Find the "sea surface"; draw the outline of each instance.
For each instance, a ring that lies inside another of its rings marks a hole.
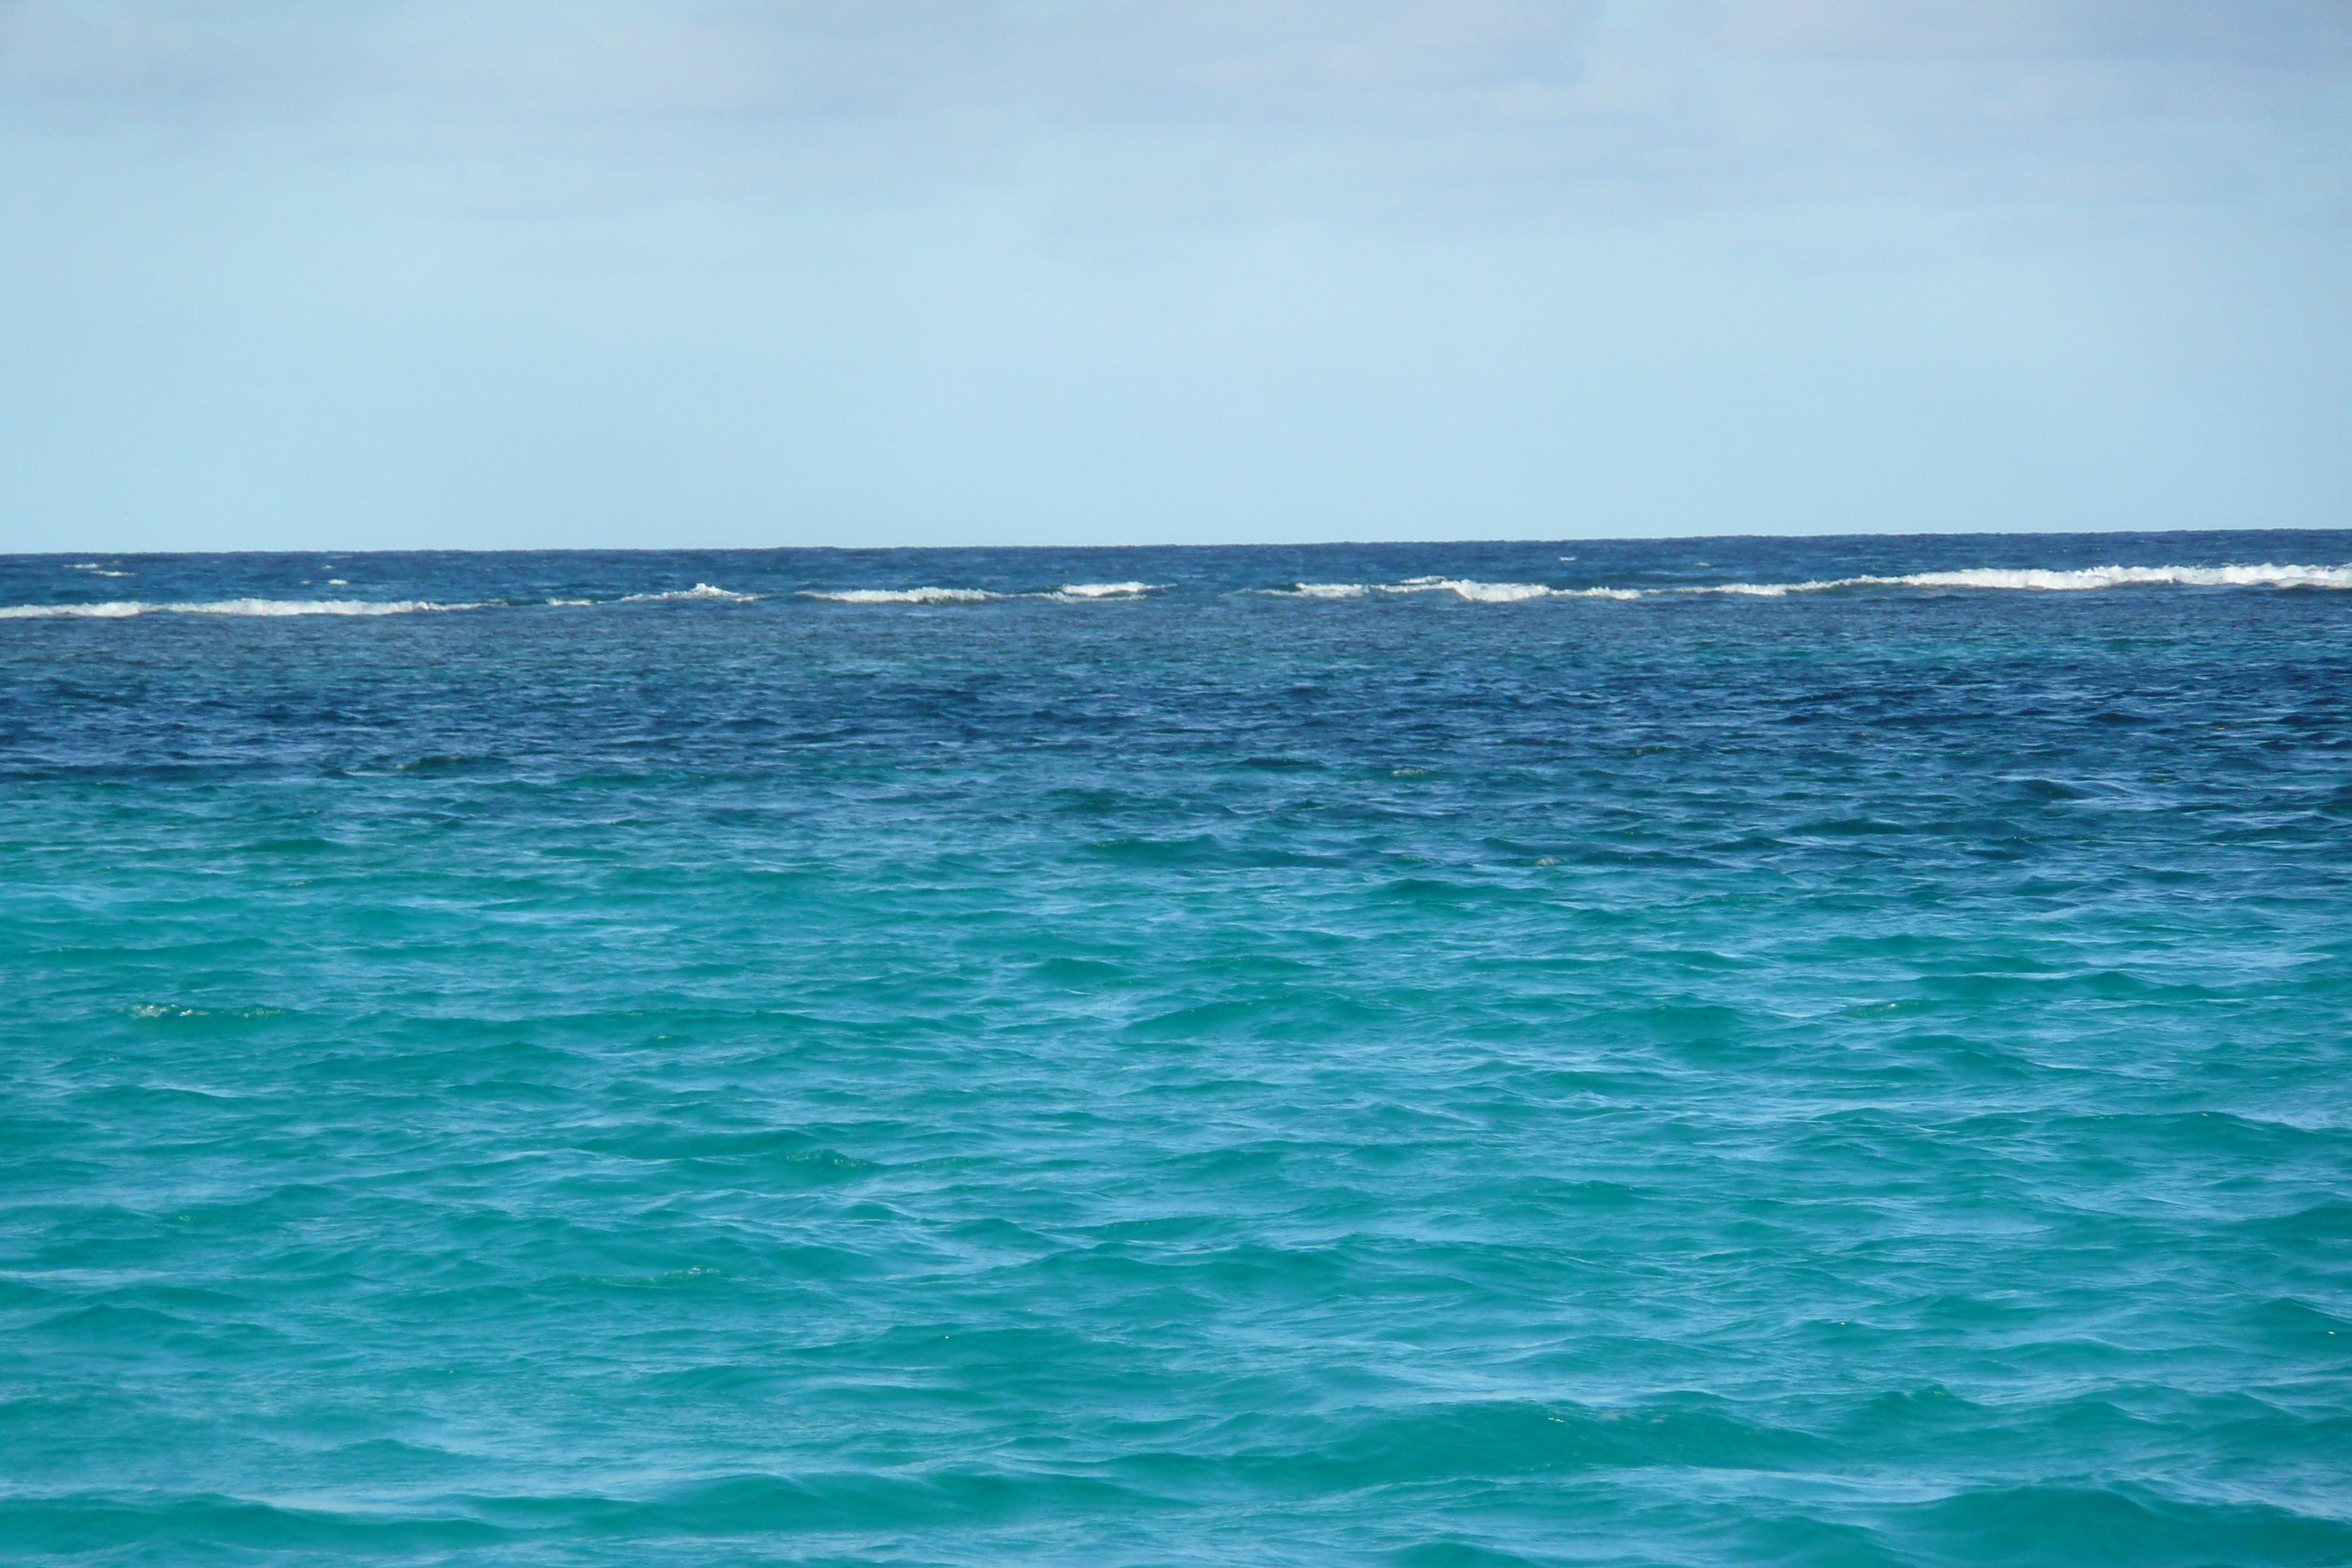
[[[2236,533],[1232,549],[8,557],[0,572],[0,1558],[38,1564],[2352,1564],[2352,533]]]

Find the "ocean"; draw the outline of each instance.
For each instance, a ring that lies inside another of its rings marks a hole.
[[[37,1564],[2347,1564],[2352,1546],[2352,532],[2224,532],[1196,549],[22,556],[1,560],[0,1557]]]

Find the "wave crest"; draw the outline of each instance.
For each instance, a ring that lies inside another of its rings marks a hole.
[[[708,584],[698,583],[688,589],[624,595],[615,603],[652,603],[697,601],[742,603],[755,602],[759,595],[730,591]]]
[[[853,589],[830,591],[803,590],[799,596],[853,605],[899,604],[970,604],[993,600],[1005,596],[980,590],[924,586],[908,589]]]
[[[858,605],[911,604],[918,605],[972,604],[1011,599],[1039,599],[1068,603],[1133,599],[1156,591],[1167,585],[1134,581],[1117,583],[1075,583],[1035,593],[1003,593],[970,588],[957,588],[930,585],[901,589],[802,590],[799,596],[838,603]]]
[[[1297,583],[1288,590],[1263,590],[1274,596],[1335,600],[1362,598],[1375,593],[1391,595],[1448,592],[1468,602],[1499,604],[1547,598],[1597,598],[1624,600],[1642,597],[1641,591],[1606,587],[1560,588],[1540,584],[1431,577],[1412,578],[1388,584]]]
[[[2051,592],[2079,592],[2135,585],[2352,589],[2352,567],[2266,564],[2210,567],[2171,565],[2143,567],[2115,565],[2073,570],[1978,568],[1892,575],[1871,575],[1784,584],[1734,584],[1672,591],[1771,596],[1861,587],[1903,587]]]
[[[1337,600],[1387,595],[1449,593],[1472,603],[1504,604],[1558,598],[1633,600],[1654,596],[1706,595],[1769,597],[1852,589],[1891,588],[2056,592],[2079,592],[2135,585],[2352,590],[2352,567],[2267,563],[2208,567],[2169,565],[2148,567],[2115,565],[2072,570],[1977,568],[1783,583],[1734,583],[1634,589],[1606,586],[1566,588],[1541,584],[1423,576],[1383,584],[1296,582],[1289,589],[1257,590],[1276,597]]]
[[[30,605],[0,606],[0,619],[94,618],[114,619],[155,614],[257,617],[310,616],[367,616],[426,612],[449,612],[493,607],[499,602],[446,603],[426,601],[286,600],[243,598],[219,601],[162,603],[137,601],[116,601],[67,605]]]

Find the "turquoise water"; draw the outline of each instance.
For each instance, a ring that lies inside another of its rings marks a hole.
[[[0,1089],[0,1553],[32,1563],[677,1564],[2352,1563],[2352,535],[2305,533],[1174,551],[16,558],[0,562],[0,900],[8,1013]]]

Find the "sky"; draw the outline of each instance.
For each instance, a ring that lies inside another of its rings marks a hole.
[[[2352,526],[2352,0],[0,0],[0,551],[1115,543]]]

